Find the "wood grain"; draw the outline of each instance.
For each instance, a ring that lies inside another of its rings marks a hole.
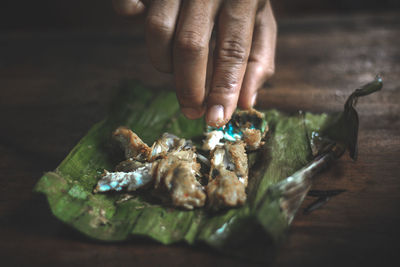
[[[145,47],[142,35],[126,32],[9,32],[0,34],[0,255],[5,266],[23,265],[76,266],[98,265],[103,266],[175,266],[180,265],[203,266],[249,266],[256,265],[225,257],[205,247],[190,248],[184,245],[163,246],[148,240],[136,239],[121,243],[102,243],[87,239],[53,218],[44,199],[32,193],[32,188],[43,172],[54,169],[93,124],[104,117],[111,98],[121,80],[133,78],[160,90],[173,90],[172,78],[153,69],[146,57]],[[393,261],[398,262],[400,211],[400,130],[400,15],[386,13],[375,15],[315,17],[280,21],[276,75],[266,84],[258,99],[258,107],[267,108],[273,107],[296,113],[299,109],[317,112],[341,110],[345,99],[352,90],[373,78],[376,73],[382,73],[385,81],[384,90],[360,101],[358,108],[360,116],[359,159],[353,163],[346,155],[316,179],[314,189],[346,189],[347,191],[329,201],[323,208],[306,215],[299,212],[277,256],[275,266],[348,266],[393,265]],[[307,198],[302,209],[314,199]]]

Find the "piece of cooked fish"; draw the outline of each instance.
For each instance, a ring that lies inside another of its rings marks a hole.
[[[247,155],[245,151],[245,143],[241,141],[235,143],[229,142],[226,143],[222,146],[218,146],[211,152],[211,167],[209,176],[210,180],[206,188],[209,206],[215,210],[226,207],[232,207],[245,204],[246,196],[245,190],[247,186],[248,176],[248,162]]]
[[[145,143],[131,130],[125,127],[120,127],[113,132],[113,137],[124,151],[126,159],[117,165],[114,172],[105,172],[95,188],[95,192],[118,191],[124,190],[133,191],[146,186],[150,187],[158,198],[169,201],[174,205],[188,209],[204,206],[207,198],[210,208],[217,209],[242,205],[246,200],[246,189],[248,182],[248,160],[246,151],[258,149],[263,143],[263,139],[268,129],[263,114],[253,109],[251,110],[235,112],[230,121],[225,126],[218,128],[208,127],[203,144],[203,150],[209,151],[210,159],[198,153],[190,140],[186,140],[169,133],[165,133],[150,146]],[[208,184],[204,181],[208,176]],[[201,179],[206,189],[199,181]],[[199,161],[204,165],[202,169]]]
[[[134,191],[149,184],[153,183],[153,189],[160,193],[160,199],[170,199],[173,205],[189,209],[204,206],[206,198],[205,190],[196,178],[201,176],[200,171],[200,165],[197,161],[197,155],[194,147],[190,141],[183,139],[169,133],[165,133],[150,147],[141,140],[134,132],[127,128],[123,127],[119,127],[113,134],[113,136],[125,153],[126,160],[118,164],[116,168],[116,172],[105,172],[97,184],[94,192],[120,191],[124,189],[128,191]]]

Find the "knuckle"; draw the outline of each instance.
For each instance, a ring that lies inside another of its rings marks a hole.
[[[236,89],[238,88],[237,84],[229,83],[217,83],[212,94],[218,98],[223,97],[221,98],[226,97],[232,95],[236,95],[239,91]]]
[[[272,77],[275,72],[275,65],[272,63],[267,66],[260,66],[257,70],[256,68],[257,75],[258,73],[260,77],[267,78]]]
[[[173,32],[173,26],[169,24],[166,20],[158,16],[148,16],[146,20],[146,31],[147,31],[151,34],[157,35],[160,36],[168,36],[172,34]]]
[[[274,75],[275,71],[275,66],[276,65],[272,64],[271,65],[265,68],[264,71],[264,75],[267,79],[268,78]]]
[[[208,50],[207,44],[203,41],[203,37],[198,33],[195,31],[184,31],[179,34],[175,43],[175,47],[179,52],[187,55],[196,56],[203,56],[207,54]]]
[[[238,38],[234,39],[223,41],[220,47],[218,56],[220,61],[226,62],[230,62],[242,64],[247,62],[248,58],[248,53],[243,42],[243,41]]]
[[[189,107],[196,108],[202,106],[203,102],[203,99],[199,97],[199,95],[195,92],[190,90],[186,90],[186,91],[177,92],[178,101],[182,107]]]
[[[144,10],[144,6],[141,1],[137,0],[133,0],[129,1],[125,0],[113,0],[112,3],[115,10],[119,15],[126,16],[133,16],[143,12]]]
[[[169,61],[160,59],[157,57],[153,57],[155,56],[150,55],[150,59],[152,63],[155,68],[156,69],[160,72],[165,73],[172,73],[172,63]]]
[[[227,71],[223,71],[220,75],[217,80],[214,87],[215,88],[214,92],[217,94],[224,95],[238,94],[237,93],[239,90],[239,82],[237,77],[233,72]]]
[[[178,95],[178,100],[179,104],[181,107],[198,108],[202,106],[203,102],[196,97],[197,98],[193,98],[193,96],[190,96],[185,94],[183,95]]]

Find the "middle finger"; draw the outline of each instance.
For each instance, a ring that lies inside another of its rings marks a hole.
[[[243,78],[246,68],[251,45],[256,11],[257,9],[257,1],[249,0],[242,0],[240,1],[226,1],[223,6],[219,15],[217,31],[217,44],[215,54],[215,58],[213,75],[210,94],[207,97],[207,109],[206,121],[208,125],[215,126],[222,126],[229,120],[236,107]]]

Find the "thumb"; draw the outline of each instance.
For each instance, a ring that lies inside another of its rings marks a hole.
[[[124,16],[133,16],[138,15],[144,12],[146,8],[145,4],[149,1],[147,0],[112,0],[113,6],[117,13]]]

